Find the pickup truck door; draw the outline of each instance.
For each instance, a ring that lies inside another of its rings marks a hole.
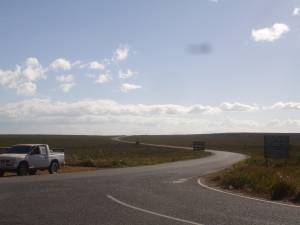
[[[47,168],[49,163],[48,154],[46,146],[40,145],[41,146],[36,146],[32,153],[29,157],[29,161],[30,167],[37,168]]]

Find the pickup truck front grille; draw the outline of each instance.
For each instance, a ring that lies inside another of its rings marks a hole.
[[[9,160],[0,160],[0,168],[5,168],[3,167],[11,166],[11,164]]]

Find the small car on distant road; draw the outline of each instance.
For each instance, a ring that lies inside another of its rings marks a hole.
[[[6,149],[5,153],[0,154],[0,176],[3,176],[5,172],[16,172],[20,176],[24,176],[29,174],[32,175],[36,174],[37,170],[48,170],[50,174],[57,173],[60,167],[65,164],[65,159],[63,149],[50,149],[47,144],[21,144],[15,145],[10,147]],[[55,150],[59,150],[62,152],[55,152]]]

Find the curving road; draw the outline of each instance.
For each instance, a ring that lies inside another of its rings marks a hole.
[[[233,224],[241,225],[245,224],[254,225],[259,224],[266,225],[285,224],[289,225],[300,224],[300,208],[296,208],[251,200],[228,195],[203,188],[197,184],[197,177],[221,169],[245,158],[242,154],[213,151],[213,156],[201,159],[149,166],[120,169],[107,169],[84,173],[65,174],[50,176],[39,176],[4,178],[0,179],[0,225],[7,225],[70,225],[147,225],[168,225],[187,224],[210,225]]]

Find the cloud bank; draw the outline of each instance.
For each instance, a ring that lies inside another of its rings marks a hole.
[[[69,102],[46,99],[34,98],[0,106],[0,133],[29,133],[84,134],[148,134],[197,133],[224,132],[275,132],[279,130],[282,132],[300,132],[300,119],[290,119],[292,118],[281,119],[274,117],[268,117],[264,120],[257,120],[256,115],[257,111],[263,111],[268,114],[270,110],[299,110],[300,103],[279,102],[269,106],[259,106],[255,104],[251,105],[235,102],[236,103],[224,102],[214,106],[197,104],[191,105],[161,104],[156,105],[136,104],[122,104],[112,100],[102,99],[87,99]],[[58,79],[70,81],[70,77],[58,78]]]
[[[223,112],[247,112],[254,111],[253,108],[257,111],[257,106],[253,106],[239,103],[222,103],[218,106],[202,105],[198,104],[187,106],[171,104],[157,105],[133,104],[121,104],[112,100],[83,100],[71,102],[56,101],[49,99],[40,99],[36,98],[34,99],[26,100],[14,103],[7,104],[3,106],[0,106],[0,115],[10,119],[18,120],[34,118],[32,119],[54,116],[54,117],[61,116],[78,116],[91,115],[95,116],[102,115],[131,115],[135,116],[137,115],[141,116],[166,115],[181,115],[202,114],[211,115]],[[65,80],[72,80],[65,76],[64,78],[58,78]]]
[[[163,133],[164,132],[174,132],[174,125],[179,133],[179,127],[185,126],[185,129],[194,129],[195,124],[205,124],[209,127],[210,122],[196,117],[207,114],[214,114],[219,112],[214,107],[198,105],[189,106],[173,105],[170,104],[166,105],[121,104],[111,100],[84,100],[72,102],[55,101],[48,99],[33,99],[9,104],[0,107],[0,132],[7,133],[11,131],[15,133],[32,133],[36,132],[41,133],[54,133],[58,134],[62,133],[81,134],[120,134],[141,133],[149,128],[153,132]]]

